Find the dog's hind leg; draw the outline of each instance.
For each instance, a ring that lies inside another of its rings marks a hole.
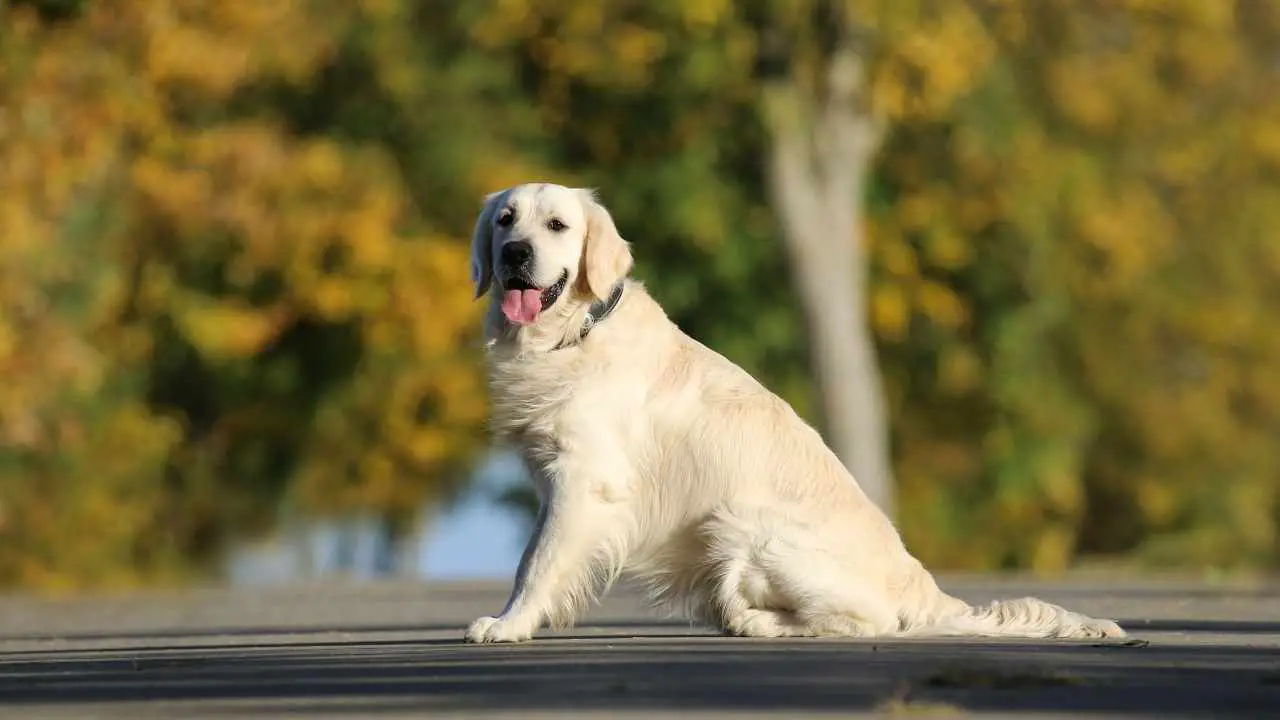
[[[804,562],[802,568],[784,565],[770,565],[770,581],[777,586],[777,592],[784,596],[798,624],[804,628],[804,634],[816,636],[863,637],[877,637],[897,634],[900,626],[897,612],[883,595],[864,585],[851,573],[836,573],[834,565],[830,568],[821,567],[831,560],[824,558]]]
[[[733,532],[724,532],[729,528],[714,518],[705,528],[709,538],[714,538],[710,546],[712,567],[712,590],[708,598],[709,607],[702,613],[717,622],[723,632],[734,635],[748,637],[779,637],[812,635],[792,611],[780,607],[782,599],[773,592],[766,572],[758,564],[758,555],[742,537]]]
[[[792,612],[770,607],[771,601],[768,596],[768,585],[759,569],[752,566],[747,558],[724,558],[716,574],[712,611],[708,614],[717,619],[722,630],[733,635],[749,637],[781,637],[811,634]]]
[[[724,629],[735,634],[775,636],[786,635],[869,637],[897,634],[900,627],[899,616],[889,598],[845,565],[848,559],[825,551],[808,530],[788,522],[780,522],[768,511],[748,514],[719,512],[709,521],[706,532],[711,541],[711,556],[719,571],[716,605]]]

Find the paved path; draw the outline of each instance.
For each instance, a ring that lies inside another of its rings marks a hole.
[[[943,716],[963,713],[1073,717],[1135,716],[1280,717],[1280,584],[1220,587],[1155,583],[1040,585],[1010,581],[944,578],[943,586],[973,601],[1031,593],[1089,612],[1118,618],[1139,641],[1126,644],[927,641],[750,640],[720,637],[685,624],[653,619],[628,593],[616,592],[578,628],[516,646],[468,646],[458,642],[466,621],[502,607],[506,584],[333,586],[248,591],[219,589],[47,602],[18,598],[0,599],[0,717],[224,717],[611,716],[802,717],[832,714]]]

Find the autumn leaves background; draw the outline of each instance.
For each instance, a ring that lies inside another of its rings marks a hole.
[[[372,511],[403,532],[424,504],[448,500],[486,444],[486,403],[478,356],[478,310],[469,293],[465,243],[482,193],[532,177],[597,187],[639,256],[638,272],[681,326],[758,375],[819,424],[823,380],[812,371],[808,316],[796,288],[768,159],[777,138],[762,109],[763,78],[772,71],[813,95],[835,44],[855,41],[866,70],[859,107],[882,128],[860,199],[867,324],[879,352],[897,521],[917,555],[936,568],[1060,570],[1077,563],[1129,563],[1141,568],[1273,568],[1280,559],[1280,335],[1271,331],[1280,295],[1280,5],[1262,0],[775,0],[599,3],[582,0],[297,0],[293,2],[14,0],[0,5],[0,584],[53,590],[194,579],[213,569],[228,540],[269,532],[285,519]]]

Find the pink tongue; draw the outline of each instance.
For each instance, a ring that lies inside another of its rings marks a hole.
[[[510,323],[522,325],[530,324],[535,321],[541,310],[541,291],[534,289],[526,290],[509,290],[504,292],[501,306],[504,314]]]

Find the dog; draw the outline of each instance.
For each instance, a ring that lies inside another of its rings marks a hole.
[[[634,256],[593,190],[530,182],[487,195],[474,226],[470,264],[477,299],[490,298],[483,320],[493,431],[497,439],[519,449],[541,504],[507,604],[498,615],[478,618],[465,631],[466,642],[489,643],[527,641],[542,627],[567,628],[624,572],[646,589],[651,601],[732,635],[758,637],[801,636],[875,637],[956,635],[1043,638],[1100,638],[1126,635],[1114,621],[1092,618],[1034,598],[997,601],[979,608],[943,592],[821,437],[791,407],[734,363],[681,331],[631,272]]]

